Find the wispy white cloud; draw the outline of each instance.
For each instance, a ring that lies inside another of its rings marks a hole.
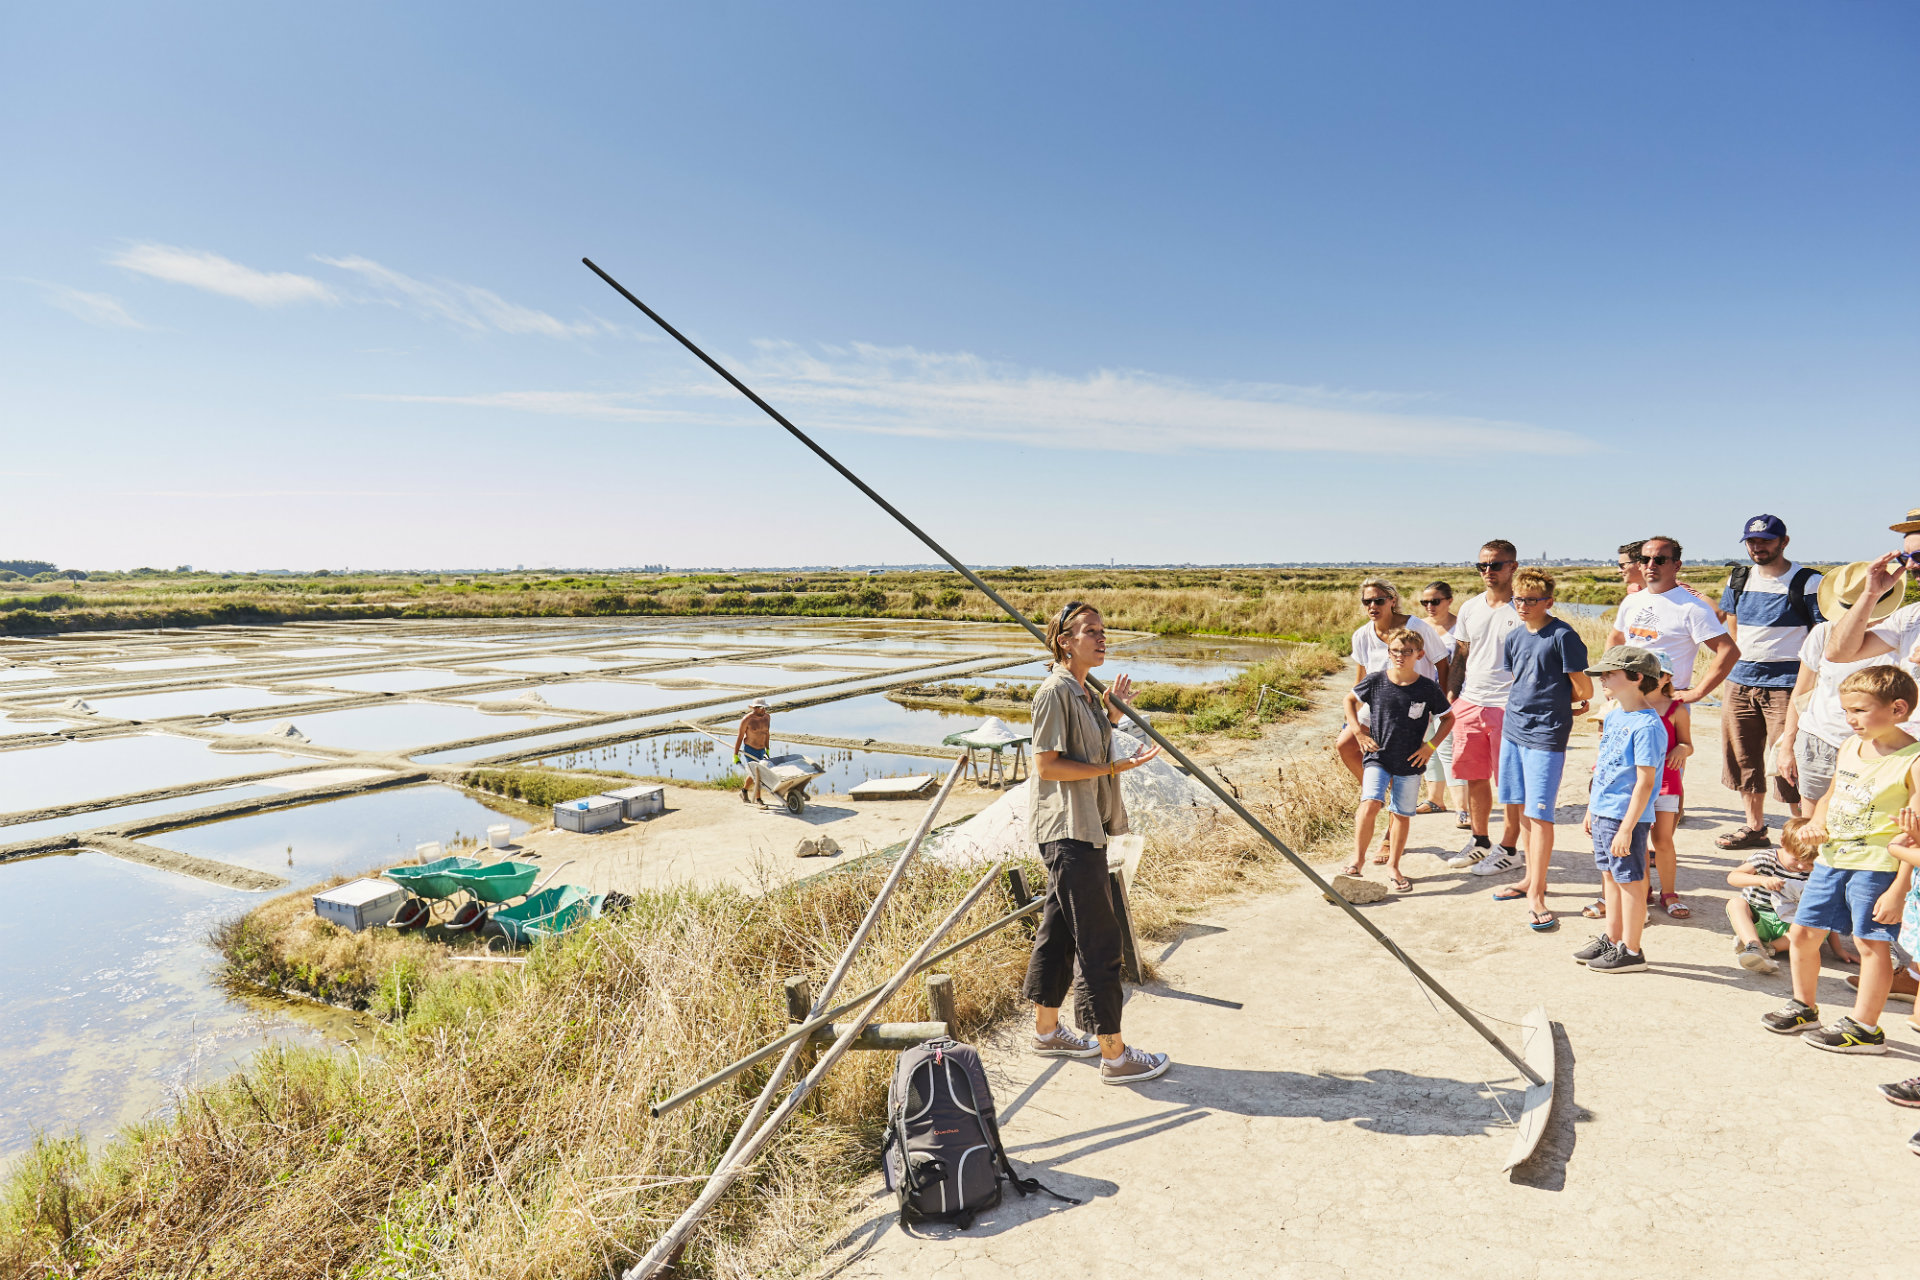
[[[1590,447],[1583,438],[1555,429],[1441,412],[1431,396],[1246,382],[1209,384],[1137,370],[1103,370],[1078,376],[999,365],[966,353],[939,353],[865,345],[808,351],[791,344],[764,343],[755,357],[736,366],[744,379],[804,427],[937,439],[979,439],[1041,447],[1147,453],[1214,451],[1366,453],[1399,452],[1420,456],[1505,453],[1572,454]],[[699,381],[645,393],[503,392],[468,395],[372,397],[411,403],[434,403],[579,417],[655,422],[732,418],[734,410],[711,413],[712,398],[733,399],[735,392],[716,382]]]
[[[412,277],[360,256],[330,257],[316,255],[316,260],[352,274],[375,293],[373,300],[401,307],[428,318],[441,320],[474,332],[495,331],[510,334],[534,334],[556,338],[579,338],[621,332],[620,327],[593,317],[575,322],[563,321],[546,312],[512,303],[486,288],[447,281],[431,282]]]
[[[203,499],[366,498],[412,498],[429,495],[426,490],[303,489],[229,488],[225,489],[130,489],[101,491],[100,496]]]
[[[119,299],[107,294],[90,292],[48,281],[27,280],[40,289],[49,304],[87,323],[101,327],[144,329],[145,325],[129,313]]]
[[[109,263],[140,274],[267,307],[304,302],[337,302],[335,292],[313,277],[292,273],[258,271],[211,252],[151,243],[138,243],[109,256]]]

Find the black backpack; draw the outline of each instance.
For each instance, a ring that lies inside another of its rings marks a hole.
[[[937,1037],[899,1054],[888,1097],[888,1127],[882,1154],[887,1187],[896,1191],[902,1225],[926,1221],[953,1222],[964,1230],[971,1226],[978,1213],[1000,1204],[1002,1174],[1022,1196],[1038,1191],[1070,1204],[1081,1203],[1015,1174],[1002,1144],[992,1095],[977,1050],[947,1037]]]
[[[1805,585],[1815,572],[1811,567],[1797,566],[1788,582],[1789,607],[1801,626],[1811,629],[1819,620],[1805,593]],[[1732,607],[1727,612],[1736,614],[1740,598],[1748,584],[1753,565],[1737,565],[1730,571],[1726,588],[1732,597]]]

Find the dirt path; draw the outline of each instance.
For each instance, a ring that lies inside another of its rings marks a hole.
[[[1594,737],[1584,725],[1567,767],[1551,905],[1568,918],[1558,933],[1530,933],[1523,909],[1488,896],[1516,876],[1476,877],[1443,866],[1460,837],[1450,816],[1417,818],[1407,866],[1416,890],[1369,908],[1372,918],[1501,1031],[1542,1002],[1557,1026],[1560,1089],[1552,1124],[1536,1158],[1510,1177],[1499,1172],[1511,1135],[1497,1102],[1513,1107],[1517,1077],[1473,1032],[1437,1010],[1401,967],[1311,892],[1237,899],[1203,915],[1161,952],[1162,981],[1128,992],[1128,1037],[1177,1059],[1167,1078],[1132,1090],[1102,1087],[1093,1064],[1029,1058],[1016,1032],[986,1049],[1008,1145],[1017,1164],[1083,1205],[1011,1196],[964,1234],[942,1226],[903,1231],[876,1179],[822,1273],[846,1277],[1103,1275],[1248,1276],[1726,1277],[1797,1262],[1819,1274],[1911,1275],[1909,1208],[1920,1168],[1905,1145],[1920,1115],[1886,1105],[1872,1086],[1920,1073],[1920,1039],[1903,1004],[1889,1007],[1887,1057],[1829,1055],[1762,1030],[1757,1018],[1786,998],[1787,976],[1752,976],[1734,965],[1724,875],[1737,861],[1711,842],[1739,818],[1720,782],[1717,715],[1697,712],[1688,819],[1680,834],[1681,886],[1696,915],[1683,923],[1656,912],[1645,941],[1651,972],[1613,976],[1590,973],[1568,957],[1591,930],[1576,912],[1598,885],[1580,820]],[[1821,998],[1835,1012],[1851,1002],[1840,970],[1826,972]]]

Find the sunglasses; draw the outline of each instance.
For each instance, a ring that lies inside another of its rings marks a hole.
[[[1655,556],[1641,555],[1635,558],[1638,563],[1645,565],[1662,565],[1679,562],[1677,557],[1662,554]]]
[[[1511,603],[1516,606],[1530,607],[1536,605],[1550,602],[1554,597],[1525,597],[1515,596],[1511,598]]]
[[[1513,560],[1496,560],[1489,562],[1479,562],[1471,566],[1482,572],[1488,572],[1495,571],[1515,565],[1517,562]]]
[[[1893,553],[1895,562],[1907,568],[1913,568],[1920,567],[1920,551],[1911,552],[1902,550]]]
[[[1364,607],[1384,607],[1392,604],[1393,602],[1390,598],[1378,597],[1363,597],[1361,601]]]
[[[1089,607],[1084,602],[1072,601],[1063,607],[1055,625],[1063,627],[1067,621],[1077,612]]]
[[[1450,597],[1446,598],[1432,599],[1423,599],[1418,602],[1424,608],[1435,608],[1440,607],[1450,602]]]

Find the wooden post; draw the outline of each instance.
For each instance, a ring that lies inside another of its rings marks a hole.
[[[812,996],[810,983],[804,976],[793,976],[785,981],[785,995],[790,1028],[808,1019],[812,1009]],[[815,1055],[812,1047],[809,1043],[803,1050],[798,1062],[803,1071],[810,1069]]]
[[[1142,976],[1137,943],[1129,909],[1124,877],[1118,868],[1109,871],[1109,885],[1115,912],[1120,926],[1123,955],[1123,979],[1138,985],[1142,980]]]
[[[1033,900],[1023,869],[1018,867],[1009,867],[1006,872],[1007,890],[1014,909],[1019,910],[1029,905]],[[1022,922],[1022,927],[1030,936],[1037,927],[1031,916]]]
[[[929,1016],[932,1021],[944,1023],[949,1027],[948,1035],[953,1035],[956,1023],[955,1002],[952,976],[944,974],[929,974],[925,981]]]

